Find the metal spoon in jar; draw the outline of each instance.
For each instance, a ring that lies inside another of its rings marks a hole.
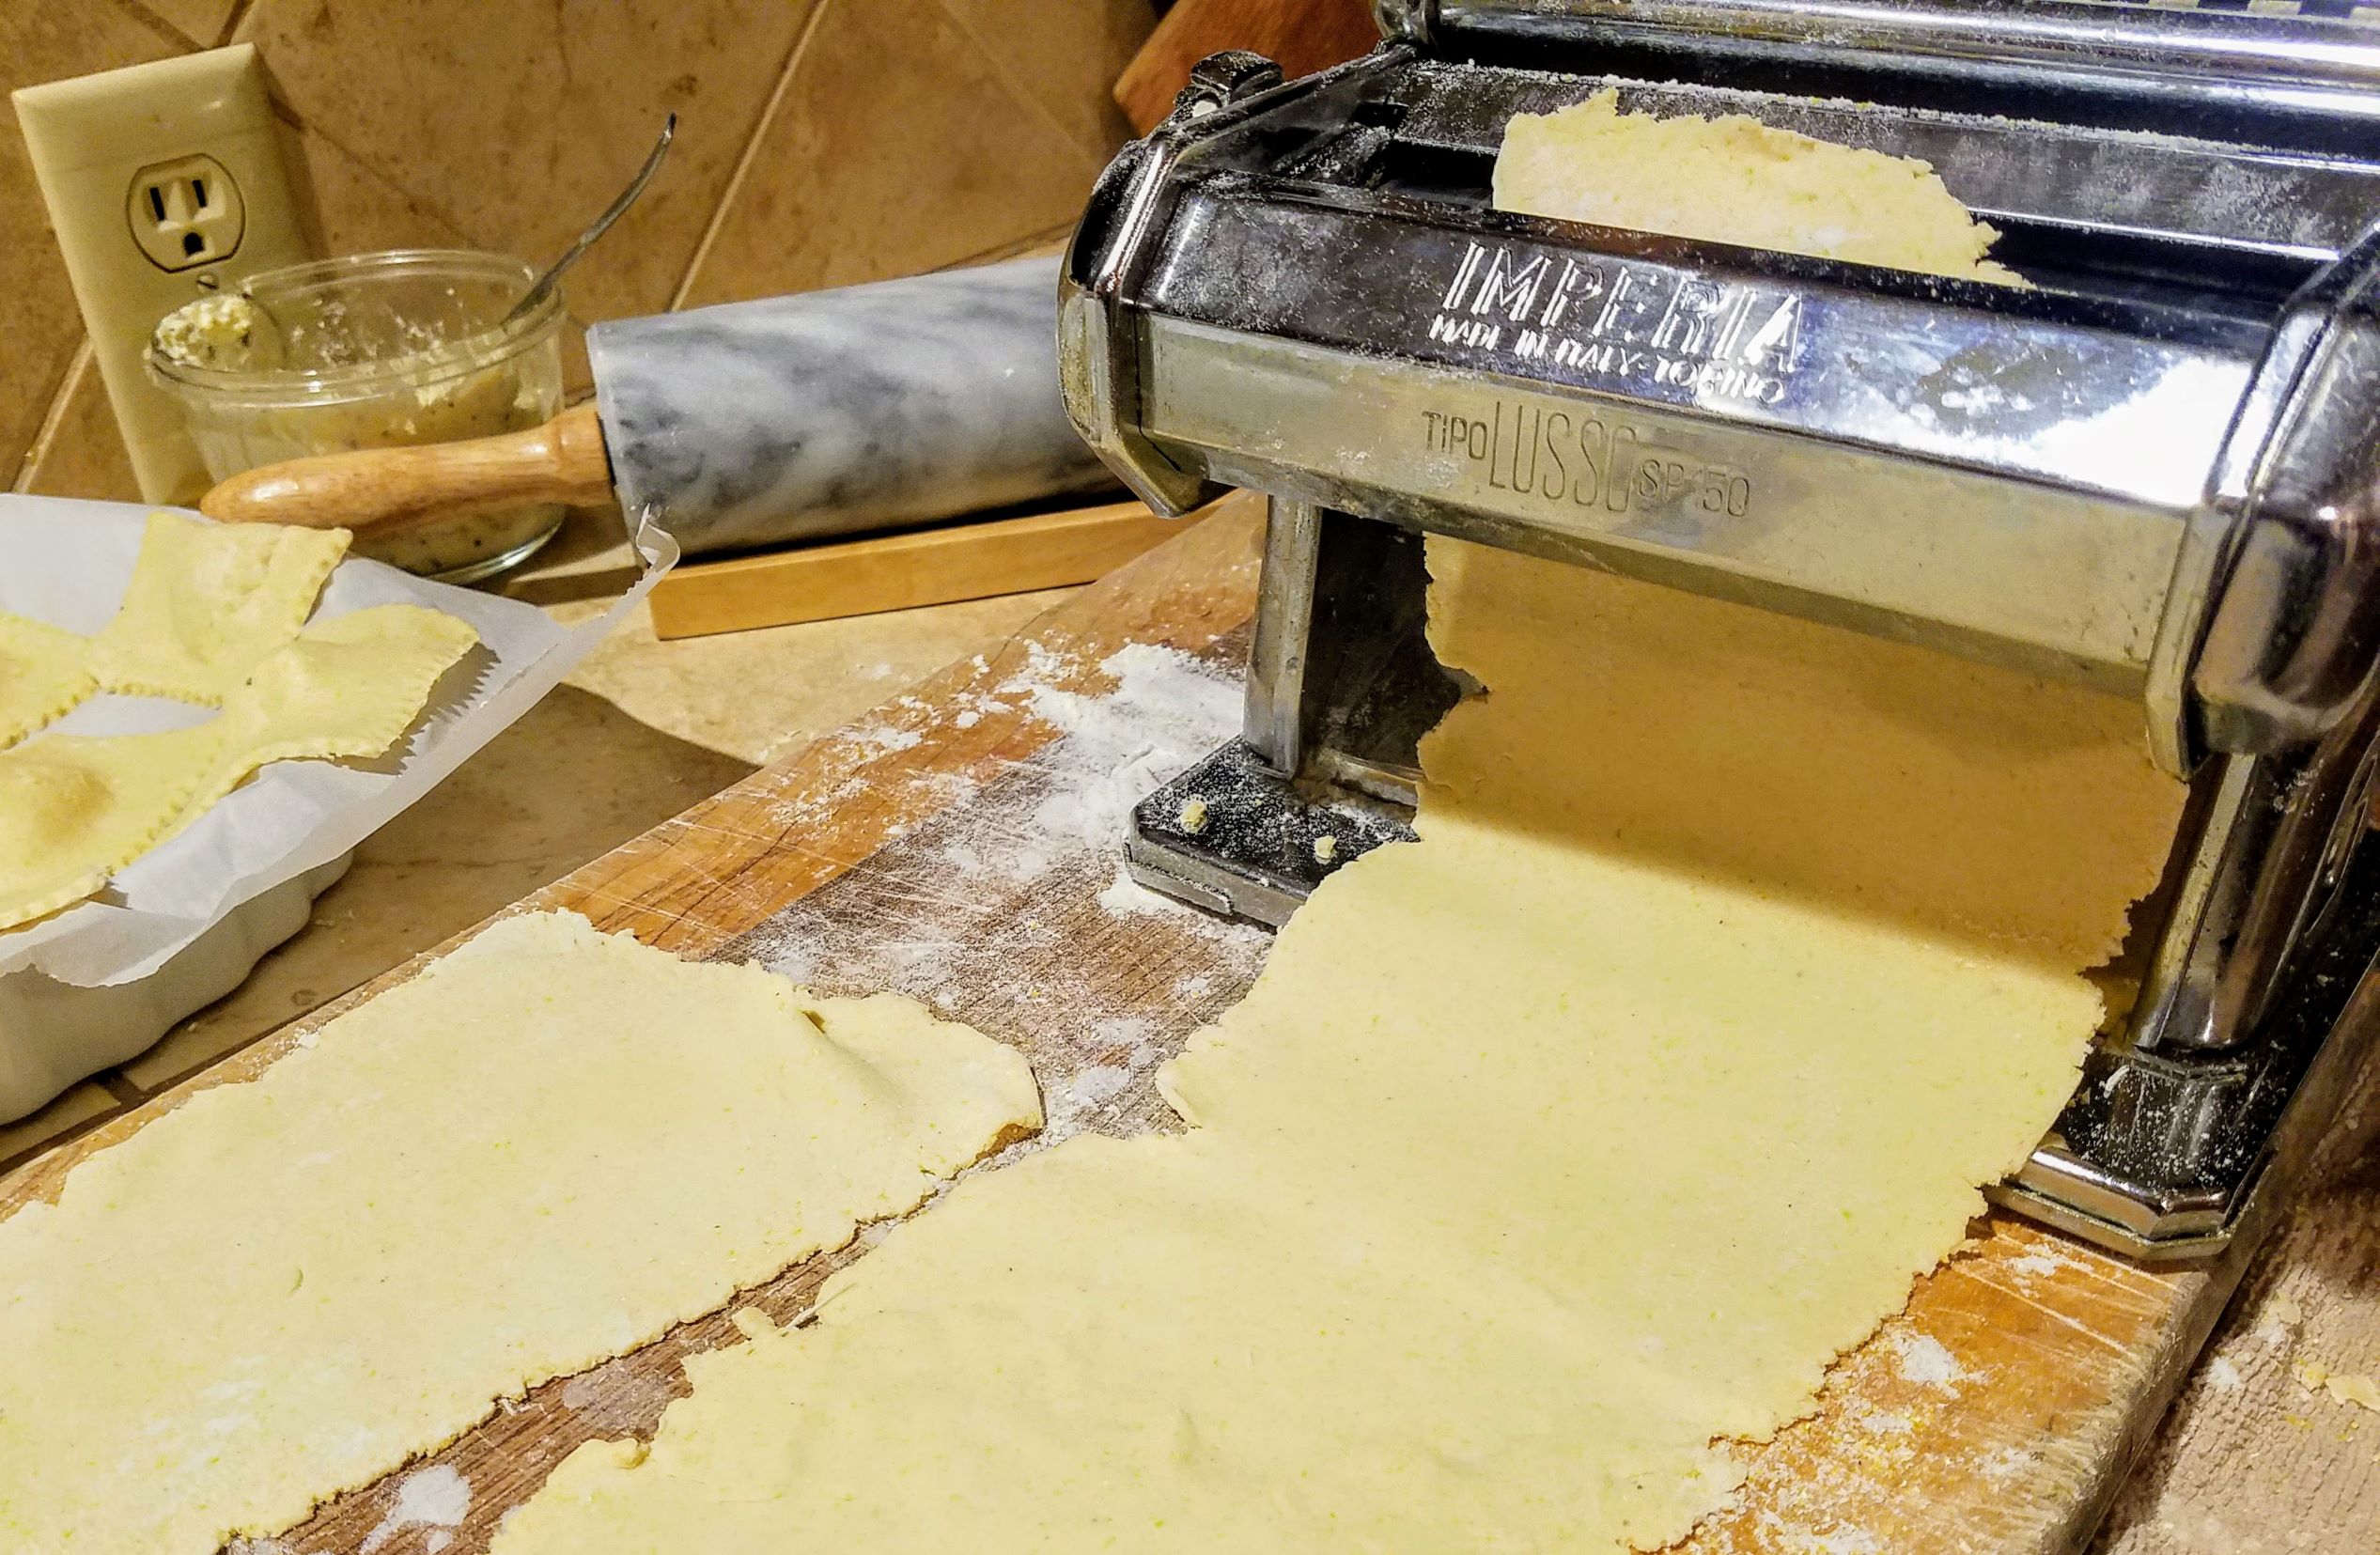
[[[499,327],[507,327],[534,312],[555,288],[566,272],[633,205],[661,164],[674,136],[677,117],[674,112],[668,116],[661,134],[639,171],[624,190],[555,262],[534,282],[505,317]]]

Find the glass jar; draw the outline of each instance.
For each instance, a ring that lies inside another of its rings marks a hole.
[[[535,280],[534,268],[517,257],[462,250],[405,250],[311,262],[256,273],[233,295],[205,300],[163,320],[148,356],[149,372],[180,402],[192,435],[212,480],[294,458],[349,450],[443,443],[524,429],[546,423],[561,410],[563,389],[558,331],[564,314],[558,290],[530,314],[506,325],[503,318]],[[551,538],[565,516],[560,505],[540,504],[357,536],[353,551],[441,581],[477,582],[520,564]]]

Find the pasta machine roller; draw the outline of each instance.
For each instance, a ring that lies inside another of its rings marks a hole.
[[[2380,632],[2380,35],[2311,5],[2293,16],[2065,0],[1381,0],[1384,44],[1364,58],[1298,83],[1249,54],[1205,60],[1168,121],[1122,151],[1097,186],[1063,272],[1059,356],[1070,415],[1112,468],[1156,508],[1177,515],[1232,486],[1271,498],[1243,734],[1137,809],[1127,861],[1142,881],[1208,908],[1278,924],[1330,868],[1408,830],[1417,739],[1460,694],[1425,646],[1421,534],[1443,532],[2096,686],[2137,701],[2154,759],[2192,785],[2186,819],[2159,894],[2134,915],[2138,1004],[2101,1039],[2054,1130],[1998,1197],[2043,1220],[2145,1259],[2203,1255],[2248,1236],[2332,1111],[2371,1025],[2356,995],[2380,939],[2380,850],[2360,848],[2372,799]],[[1994,255],[2033,284],[2026,290],[1493,211],[1490,175],[1505,122],[1611,86],[1628,111],[1745,115],[1827,140],[1921,158],[2003,238]]]

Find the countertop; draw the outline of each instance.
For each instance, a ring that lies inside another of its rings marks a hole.
[[[0,1127],[0,1172],[119,1112],[443,940],[958,660],[988,652],[1065,595],[1060,591],[673,643],[657,642],[642,611],[629,618],[553,694],[360,851],[352,872],[318,901],[311,927],[265,959],[240,990],[188,1020],[135,1061],[76,1087],[34,1117]],[[2236,1555],[2380,1549],[2380,1413],[2307,1386],[2305,1362],[2345,1374],[2380,1374],[2380,1071],[2366,1077],[2324,1147],[2311,1181],[2252,1270],[2093,1547],[2103,1555]],[[586,512],[507,590],[573,622],[599,613],[627,577],[614,516]]]

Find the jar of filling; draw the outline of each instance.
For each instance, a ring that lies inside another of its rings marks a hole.
[[[537,427],[560,412],[564,393],[558,335],[563,311],[558,290],[520,320],[503,322],[537,274],[521,258],[461,250],[409,250],[317,261],[256,273],[239,290],[191,303],[160,321],[148,357],[151,374],[179,401],[202,459],[216,482],[262,465],[311,455],[472,439]],[[560,505],[541,504],[357,534],[353,551],[444,582],[476,582],[521,563],[550,538],[565,517]]]

